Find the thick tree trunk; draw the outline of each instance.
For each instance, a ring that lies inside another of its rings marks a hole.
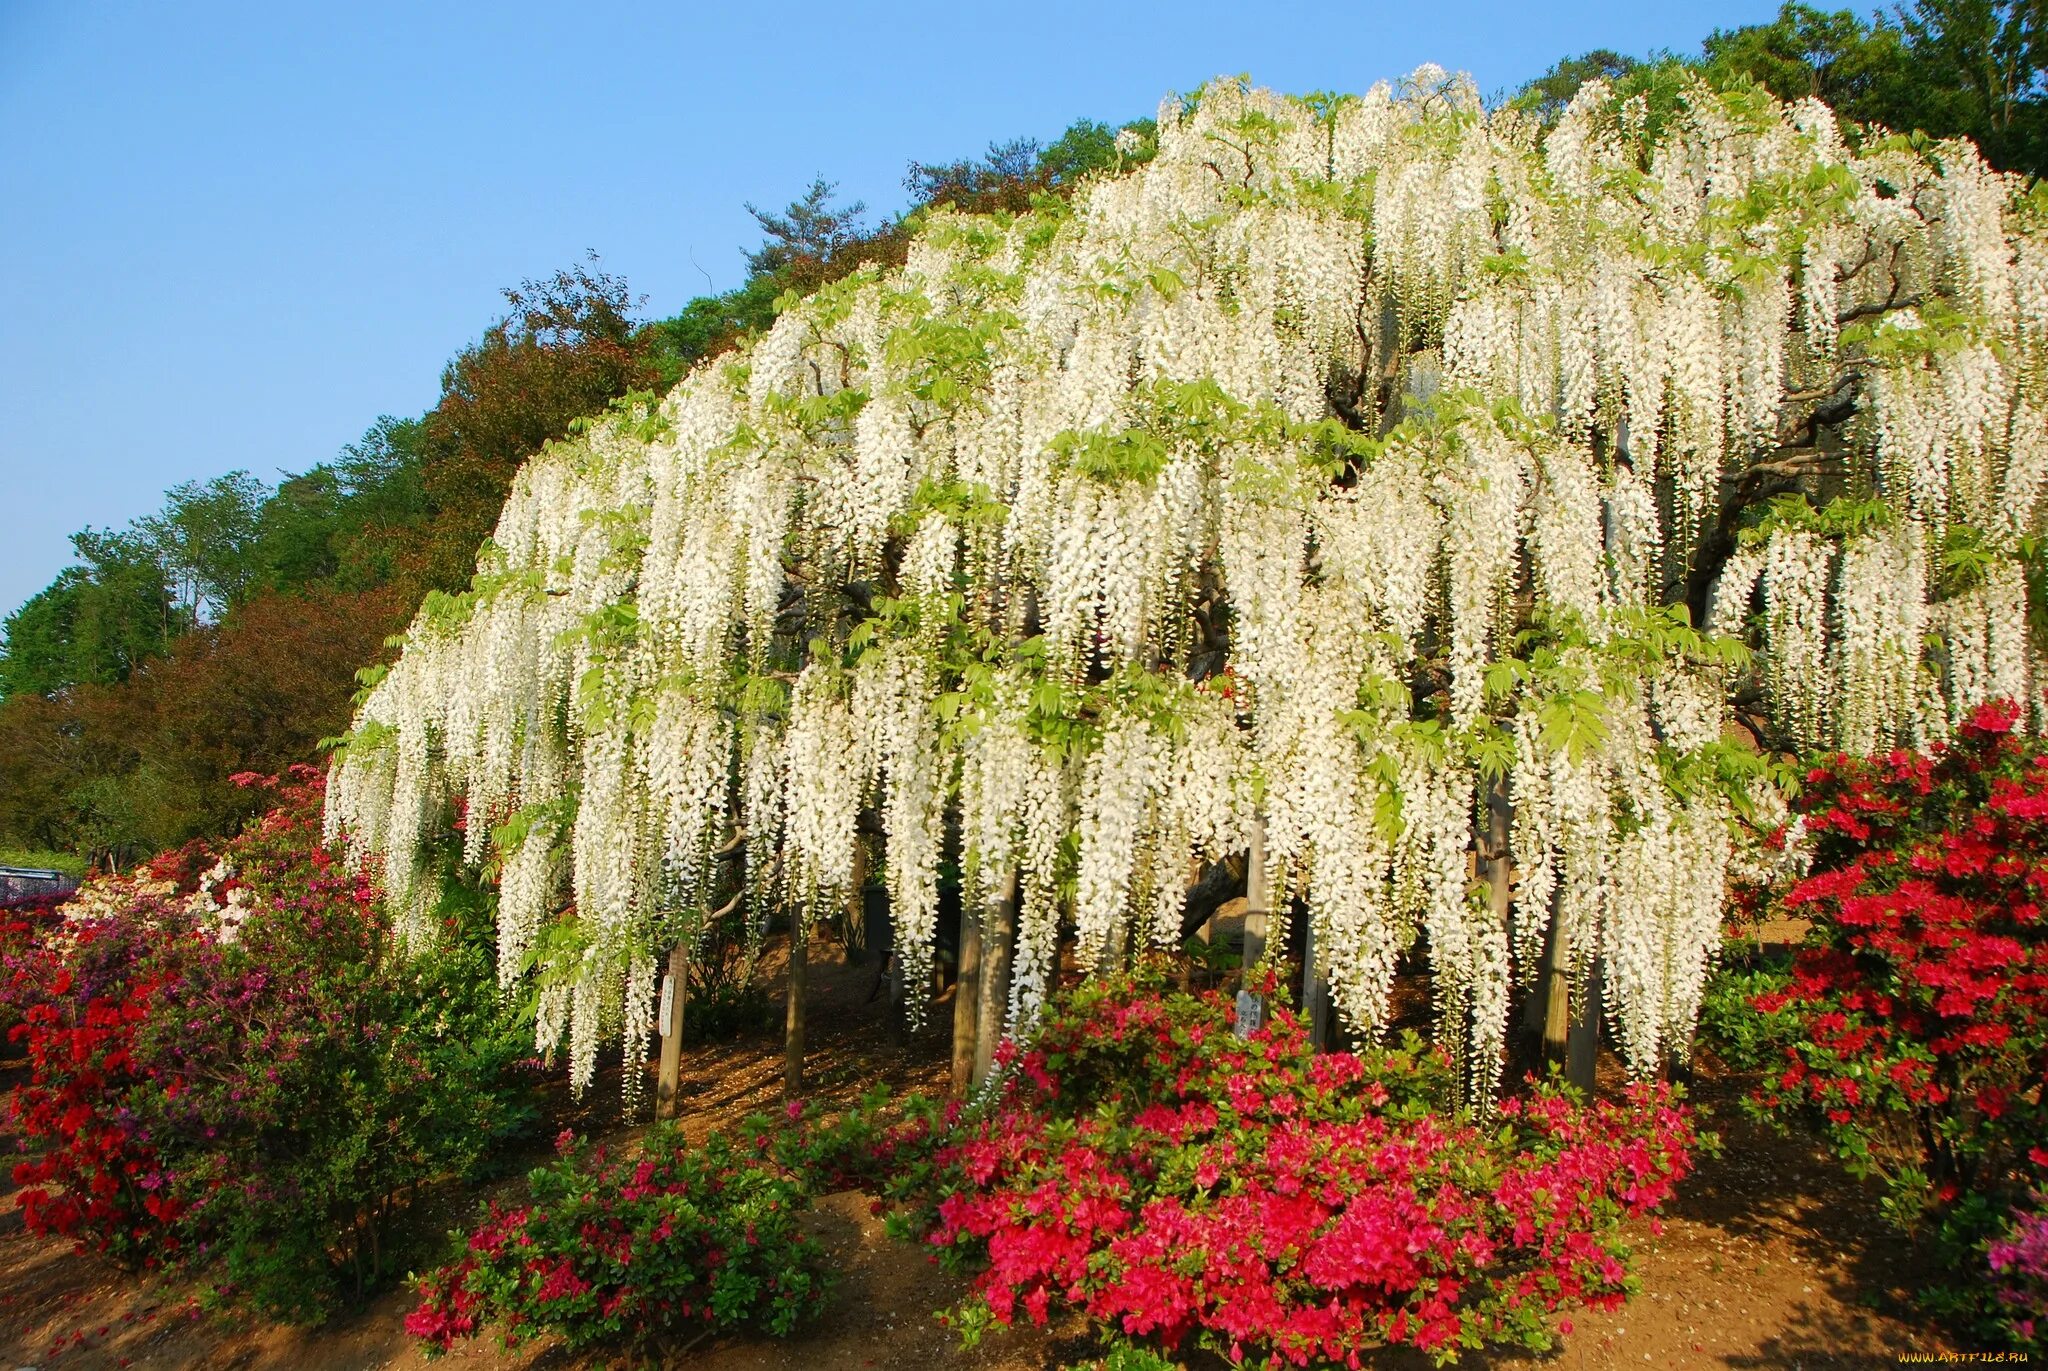
[[[994,1055],[1002,1037],[1007,1013],[1012,960],[1018,919],[1019,880],[1013,871],[1007,879],[1002,892],[988,909],[980,946],[980,978],[972,1078],[976,1088],[987,1081],[992,1071]]]
[[[1226,861],[1212,864],[1204,868],[1187,891],[1180,932],[1183,938],[1193,935],[1212,919],[1220,906],[1245,893],[1245,875],[1242,862]]]

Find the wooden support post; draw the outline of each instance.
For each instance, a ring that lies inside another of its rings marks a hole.
[[[1546,933],[1545,946],[1545,959],[1540,961],[1535,973],[1529,979],[1529,986],[1523,1001],[1522,1014],[1522,1028],[1527,1035],[1540,1040],[1545,1026],[1547,1007],[1547,964],[1548,938]]]
[[[1570,967],[1569,948],[1563,941],[1562,927],[1563,883],[1561,877],[1552,895],[1549,922],[1545,936],[1543,959],[1530,1009],[1530,1020],[1539,1032],[1543,1059],[1549,1063],[1564,1063],[1570,1015]]]
[[[1263,816],[1254,818],[1249,840],[1243,951],[1243,966],[1247,972],[1265,955],[1270,909],[1270,893],[1265,844],[1265,827]]]
[[[1120,919],[1112,925],[1108,940],[1100,951],[1097,967],[1098,973],[1107,975],[1118,973],[1128,966],[1130,954],[1127,922]]]
[[[1319,1052],[1329,1050],[1331,1035],[1331,1022],[1329,988],[1312,921],[1306,921],[1306,930],[1301,1005],[1312,1049]]]
[[[980,913],[963,903],[958,941],[957,972],[954,990],[951,1094],[955,1097],[966,1096],[974,1080],[981,981],[981,959],[982,937]]]
[[[801,909],[792,910],[788,961],[784,1084],[784,1098],[793,1099],[802,1094],[805,1050],[805,1011],[809,930]]]
[[[1488,796],[1487,825],[1483,844],[1479,848],[1480,876],[1487,883],[1489,911],[1496,922],[1504,931],[1509,924],[1512,887],[1512,829],[1513,811],[1505,779],[1491,785]]]
[[[980,975],[972,1079],[976,1088],[988,1080],[992,1071],[994,1054],[1001,1040],[1007,1016],[1012,961],[1018,920],[1019,880],[1014,870],[1007,878],[1002,892],[987,911],[980,946]]]
[[[1512,861],[1512,830],[1513,810],[1505,776],[1491,783],[1487,796],[1487,813],[1484,831],[1475,847],[1478,875],[1486,883],[1489,914],[1507,945],[1513,946],[1513,931],[1511,927]],[[1475,1075],[1491,1084],[1493,1064],[1473,1061],[1467,1074],[1468,1083]],[[1525,1011],[1525,1021],[1539,1028],[1541,1023],[1526,1017],[1531,1011]]]
[[[1595,958],[1588,972],[1585,992],[1572,1018],[1567,1037],[1566,1076],[1569,1083],[1590,1092],[1596,1083],[1596,1062],[1602,1027],[1604,988],[1604,959]]]
[[[669,954],[667,972],[669,991],[666,997],[669,1013],[657,1026],[661,1039],[655,1116],[662,1121],[677,1117],[680,1058],[684,1012],[687,994],[688,944],[684,939],[672,947]]]
[[[1255,968],[1265,955],[1270,911],[1270,891],[1263,816],[1255,816],[1250,833],[1246,872],[1247,888],[1242,951],[1242,974],[1238,996],[1235,1028],[1241,1037],[1262,1026],[1265,1014],[1264,998],[1250,990],[1249,983]]]

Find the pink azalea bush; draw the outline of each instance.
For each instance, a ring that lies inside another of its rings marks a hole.
[[[2016,1214],[2004,1236],[1988,1244],[1987,1259],[1991,1278],[1989,1283],[2008,1339],[2019,1346],[2034,1344],[2043,1332],[2048,1332],[2048,1212],[2041,1209],[2041,1197],[2035,1196],[2035,1207]]]
[[[898,1191],[922,1198],[913,1220],[930,1245],[975,1276],[972,1296],[950,1316],[968,1339],[1022,1316],[1043,1324],[1056,1306],[1080,1310],[1108,1335],[1174,1352],[1190,1343],[1263,1364],[1347,1363],[1374,1346],[1408,1344],[1444,1360],[1494,1342],[1542,1350],[1553,1342],[1547,1316],[1566,1305],[1616,1306],[1631,1289],[1622,1225],[1667,1200],[1702,1140],[1671,1087],[1633,1086],[1624,1102],[1586,1105],[1552,1085],[1539,1085],[1482,1123],[1449,1106],[1456,1086],[1445,1058],[1411,1040],[1399,1049],[1317,1054],[1285,1010],[1244,1041],[1231,1034],[1231,1007],[1221,995],[1168,994],[1141,978],[1084,987],[1057,1005],[1027,1051],[1008,1054],[1009,1073],[993,1103],[960,1121]]]
[[[2029,1271],[2042,1250],[2038,1216],[2013,1229],[2011,1216],[2048,1182],[2048,849],[2048,747],[2019,730],[2020,708],[2008,701],[1981,705],[1949,742],[1862,757],[1832,756],[1811,768],[1798,804],[1815,845],[1810,872],[1779,897],[1783,912],[1809,920],[1809,932],[1789,969],[1748,978],[1742,1003],[1722,1002],[1706,1019],[1727,1058],[1765,1072],[1751,1106],[1773,1123],[1809,1125],[1829,1141],[1851,1171],[1883,1182],[1888,1213],[1948,1275],[1918,1288],[1919,1303],[1970,1336],[2001,1337],[2039,1348],[2035,1326],[2048,1312],[2043,1286]]]
[[[533,1174],[524,1199],[490,1206],[457,1259],[426,1278],[407,1329],[437,1353],[497,1326],[509,1342],[555,1333],[574,1347],[623,1344],[653,1350],[722,1330],[787,1334],[821,1309],[830,1274],[797,1220],[815,1195],[858,1188],[897,1202],[890,1226],[974,1277],[971,1296],[946,1316],[968,1341],[1022,1316],[1042,1324],[1057,1307],[1082,1311],[1103,1334],[1116,1365],[1153,1365],[1193,1344],[1263,1364],[1350,1363],[1376,1345],[1410,1344],[1445,1360],[1490,1343],[1550,1347],[1550,1314],[1571,1305],[1615,1306],[1632,1290],[1622,1224],[1661,1205],[1705,1143],[1673,1088],[1635,1087],[1623,1101],[1585,1105],[1555,1086],[1538,1085],[1481,1123],[1449,1104],[1459,1092],[1447,1059],[1410,1039],[1399,1049],[1317,1054],[1286,1011],[1245,1041],[1230,1033],[1231,1005],[1220,996],[1165,992],[1152,978],[1105,980],[1060,998],[1024,1052],[1005,1044],[1002,1085],[970,1107],[912,1098],[891,1109],[879,1093],[832,1120],[801,1104],[695,1146],[664,1126],[628,1151],[591,1150],[565,1137],[560,1161]]]

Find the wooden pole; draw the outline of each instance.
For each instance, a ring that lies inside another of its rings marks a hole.
[[[784,1085],[784,1098],[793,1099],[802,1094],[805,1047],[805,1007],[807,984],[808,927],[800,908],[791,911],[791,925],[788,960]]]
[[[972,1079],[975,1087],[987,1082],[992,1072],[994,1054],[1001,1040],[1007,1015],[1013,951],[1018,919],[1019,882],[1014,870],[1007,878],[1001,893],[990,906],[980,945],[980,974]]]
[[[1312,920],[1305,920],[1306,930],[1303,972],[1302,1006],[1311,1046],[1317,1052],[1328,1050],[1331,1029],[1329,991]]]
[[[1513,933],[1510,925],[1512,885],[1512,830],[1513,810],[1506,779],[1505,775],[1488,787],[1486,827],[1476,848],[1479,875],[1486,885],[1489,913],[1504,940],[1512,947]],[[1476,1074],[1483,1074],[1491,1082],[1490,1065],[1476,1062],[1468,1063],[1467,1082]],[[1540,1021],[1527,1020],[1531,1027],[1540,1027]],[[1531,1011],[1525,1009],[1525,1018]]]
[[[671,948],[668,959],[668,1016],[657,1027],[661,1035],[661,1044],[656,1103],[656,1117],[662,1121],[677,1117],[680,1057],[685,1004],[687,995],[688,940],[682,940]]]
[[[1542,1008],[1541,1035],[1543,1056],[1547,1062],[1562,1063],[1565,1057],[1570,1019],[1570,983],[1568,952],[1562,937],[1560,912],[1554,900],[1550,926],[1546,934],[1544,961],[1538,985]]]
[[[981,920],[978,912],[963,903],[958,944],[957,973],[954,990],[951,1094],[956,1097],[965,1096],[974,1081],[981,983]]]
[[[1254,819],[1249,839],[1243,953],[1243,964],[1247,973],[1264,956],[1270,911],[1270,892],[1267,866],[1265,825],[1262,815]]]
[[[1249,984],[1255,968],[1265,955],[1270,911],[1270,890],[1267,866],[1265,825],[1262,815],[1254,817],[1249,839],[1246,873],[1247,879],[1246,907],[1242,951],[1242,973],[1236,1006],[1235,1029],[1239,1036],[1248,1036],[1263,1024],[1266,1008],[1262,997],[1251,990]]]
[[[1560,1064],[1564,1061],[1570,1012],[1570,957],[1562,936],[1564,875],[1560,872],[1551,894],[1548,925],[1545,931],[1542,960],[1524,1021],[1539,1037],[1541,1054],[1544,1062]]]
[[[1574,1015],[1567,1035],[1566,1076],[1570,1084],[1590,1092],[1595,1086],[1597,1055],[1601,1032],[1604,991],[1604,958],[1595,958],[1589,971],[1584,995]]]

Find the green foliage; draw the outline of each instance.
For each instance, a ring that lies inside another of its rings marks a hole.
[[[661,381],[671,385],[682,378],[698,361],[724,350],[738,339],[769,326],[775,318],[775,302],[785,288],[774,276],[756,274],[740,287],[723,293],[694,298],[676,315],[645,326]]]
[[[71,542],[81,560],[5,619],[5,649],[0,651],[0,700],[22,695],[49,695],[80,684],[108,685],[120,682],[189,626],[189,617],[177,603],[153,549],[139,534],[87,530],[74,535]]]
[[[205,482],[187,481],[168,490],[162,511],[137,521],[134,528],[158,559],[192,622],[213,620],[245,595],[252,575],[251,554],[256,537],[260,511],[271,495],[267,487],[244,471],[234,471]]]
[[[235,1106],[251,1112],[234,1145],[194,1154],[180,1178],[181,1188],[208,1196],[201,1214],[226,1286],[274,1316],[303,1321],[380,1288],[405,1269],[396,1220],[425,1187],[438,1180],[486,1175],[507,1143],[534,1125],[538,1109],[514,1079],[514,1066],[531,1056],[531,1036],[497,1001],[490,949],[488,903],[473,892],[458,897],[466,908],[442,911],[462,929],[457,939],[416,959],[326,963],[327,949],[286,937],[252,941],[239,965],[293,977],[310,975],[322,1009],[341,1018],[320,1024],[318,1050],[245,1082]],[[252,1041],[259,1024],[238,1025],[221,1050]]]
[[[1768,958],[1753,957],[1731,962],[1717,969],[1709,980],[1703,996],[1699,1029],[1700,1039],[1728,1065],[1738,1071],[1755,1072],[1780,1069],[1800,1037],[1801,1024],[1796,1016],[1782,1008],[1766,1013],[1755,1006],[1760,997],[1779,995],[1791,983],[1789,957]]]
[[[800,1223],[811,1198],[821,1193],[920,1175],[939,1112],[927,1101],[913,1098],[885,1116],[888,1092],[880,1087],[829,1124],[820,1108],[791,1102],[775,1120],[756,1114],[696,1145],[673,1123],[658,1124],[631,1150],[592,1147],[566,1131],[556,1139],[560,1159],[529,1174],[523,1204],[491,1203],[455,1260],[421,1281],[421,1303],[405,1324],[433,1357],[499,1323],[511,1345],[536,1334],[559,1334],[571,1347],[624,1346],[643,1352],[670,1349],[682,1335],[745,1331],[785,1337],[821,1313],[832,1278],[821,1248]]]
[[[1772,533],[1780,531],[1813,533],[1825,537],[1860,537],[1888,527],[1896,517],[1892,508],[1881,500],[1858,500],[1840,496],[1817,510],[1803,493],[1780,495],[1746,512],[1737,537],[1740,544],[1753,546],[1765,542]]]
[[[1595,49],[1579,56],[1560,60],[1539,77],[1521,87],[1511,102],[1515,107],[1529,111],[1545,123],[1553,123],[1560,118],[1582,85],[1596,78],[1615,85],[1644,65],[1634,58],[1605,49]]]

